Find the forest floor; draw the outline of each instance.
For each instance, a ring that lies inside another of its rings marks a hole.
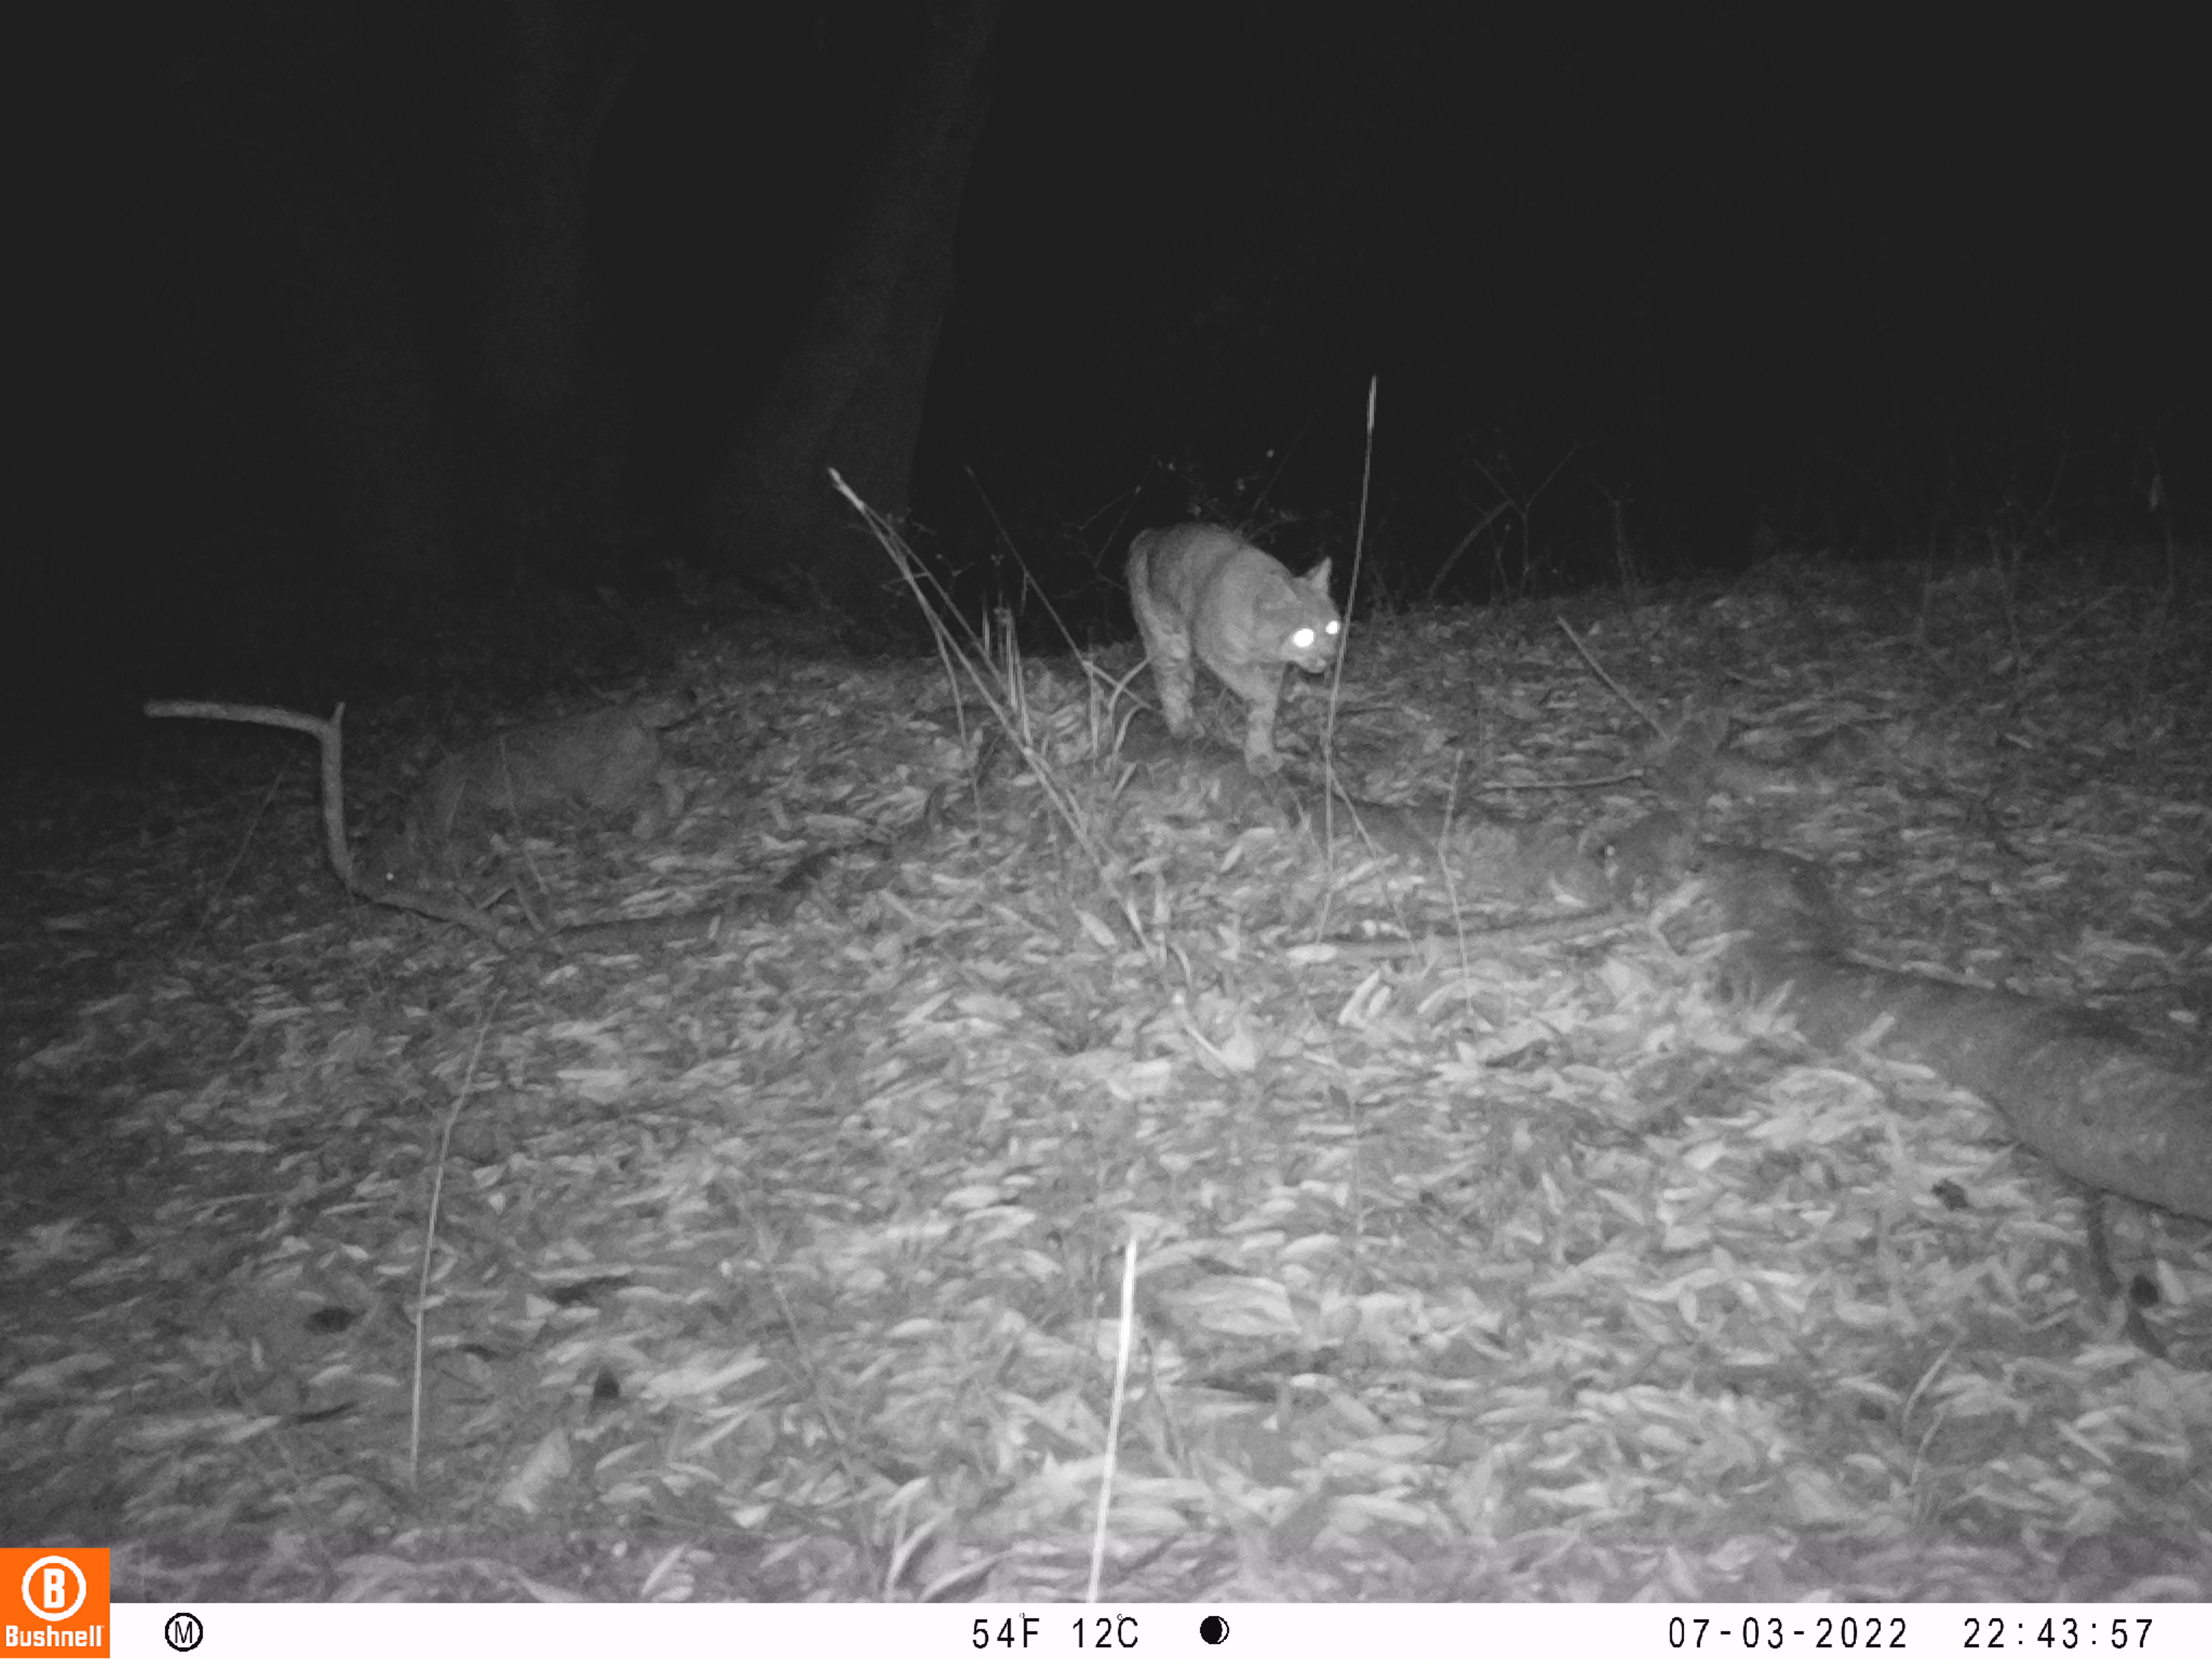
[[[976,767],[991,720],[934,659],[865,662],[729,629],[654,684],[696,690],[701,712],[666,734],[684,810],[651,840],[583,823],[498,838],[485,877],[550,924],[723,907],[814,857],[804,893],[687,940],[514,945],[348,896],[323,866],[313,768],[290,734],[184,725],[156,776],[27,791],[2,849],[0,1540],[111,1546],[118,1599],[1078,1599],[1089,1575],[1130,1240],[1136,1310],[1101,1585],[1108,1599],[2206,1600],[2212,1581],[2212,1226],[2084,1193],[1937,1075],[1814,1050],[1643,921],[1586,937],[1518,939],[1425,869],[1210,814],[1204,795],[1117,791],[1098,685],[1073,658],[1019,669],[1030,756]],[[2077,568],[1829,568],[1790,562],[1723,586],[1354,620],[1336,712],[1334,765],[1362,798],[1470,803],[1583,836],[1645,809],[1641,724],[1553,625],[1556,610],[1648,712],[1725,707],[1741,755],[1825,756],[1712,803],[1707,836],[1790,850],[1824,868],[1869,957],[2080,1004],[2203,1048],[2212,987],[2212,598]],[[1312,756],[1327,691],[1308,683],[1286,707],[1286,743]],[[404,781],[397,739],[365,744],[364,805]],[[1443,956],[1340,948],[1410,932],[1457,939]]]

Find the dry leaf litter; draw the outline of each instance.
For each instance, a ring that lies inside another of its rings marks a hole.
[[[933,665],[782,662],[736,649],[692,665],[703,714],[668,738],[691,800],[657,843],[592,830],[515,842],[505,866],[548,915],[647,915],[720,902],[825,848],[840,849],[788,915],[738,917],[702,944],[501,954],[472,934],[343,901],[314,865],[308,770],[166,797],[96,847],[53,842],[9,907],[9,983],[35,971],[75,1005],[8,1059],[23,1158],[7,1182],[0,1534],[112,1545],[121,1597],[1066,1599],[1082,1594],[1103,1448],[1123,1240],[1140,1243],[1137,1334],[1103,1588],[1111,1598],[2202,1598],[2212,1593],[2212,1236],[2139,1206],[2106,1206],[2116,1269],[2168,1357],[2131,1342],[2090,1258],[2083,1193],[2006,1139],[1993,1112],[1938,1080],[1809,1052],[1640,923],[1589,941],[1490,945],[1480,902],[1346,849],[1085,784],[1114,861],[1102,872],[1017,765],[967,781],[975,726]],[[1990,573],[1849,579],[1787,566],[1739,589],[1569,607],[1614,673],[1655,704],[1725,698],[1747,756],[1817,755],[1716,807],[1706,832],[1818,859],[1881,959],[2077,1000],[2191,1038],[2208,1001],[2206,619],[2148,592],[1999,591]],[[1639,810],[1638,786],[1543,790],[1632,769],[1640,734],[1537,607],[1358,623],[1339,762],[1363,795],[1468,799],[1577,823]],[[1073,775],[1091,736],[1082,677],[1065,662],[1030,665],[1038,745]],[[438,1149],[451,1121],[426,1303],[419,1460],[409,1468],[416,1301]],[[1376,960],[1312,944],[1322,916],[1331,934],[1461,933],[1443,959]],[[1318,702],[1302,695],[1285,726],[1310,751]]]

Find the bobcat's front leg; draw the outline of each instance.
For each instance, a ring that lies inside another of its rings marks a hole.
[[[1248,772],[1256,776],[1269,776],[1280,769],[1283,761],[1273,745],[1273,729],[1277,709],[1273,700],[1255,702],[1250,708],[1243,750]]]

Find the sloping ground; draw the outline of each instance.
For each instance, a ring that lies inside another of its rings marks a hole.
[[[1531,945],[1411,866],[1219,818],[1201,796],[1079,782],[1093,726],[1071,666],[1033,667],[1028,689],[1045,748],[1117,860],[1102,873],[1018,769],[963,784],[972,751],[933,667],[774,663],[738,641],[693,669],[705,712],[668,744],[694,785],[690,809],[659,843],[592,832],[526,842],[508,862],[544,914],[606,915],[725,903],[824,848],[843,848],[788,919],[737,918],[710,939],[636,950],[498,952],[477,936],[347,902],[316,869],[307,771],[104,805],[97,846],[48,835],[5,917],[9,989],[82,986],[88,1000],[9,1052],[0,1534],[116,1546],[118,1595],[1066,1598],[1083,1591],[1110,1387],[1122,1242],[1139,1240],[1139,1320],[1103,1592],[1112,1597],[2194,1597],[2212,1595],[2212,1229],[2113,1202],[2109,1250],[2167,1358],[2128,1340],[2072,1185],[1934,1074],[1816,1052],[1759,1010],[1718,1005],[1705,953],[1678,954],[1652,926]],[[1705,828],[1815,859],[1857,921],[1860,947],[1900,968],[1965,973],[2194,1037],[2207,1011],[2209,617],[2161,592],[1780,568],[1738,592],[1576,610],[1598,653],[1650,703],[1726,696],[1750,752],[1820,758],[1767,769]],[[1338,745],[1355,793],[1624,823],[1642,812],[1635,726],[1540,611],[1505,610],[1355,626]],[[1367,930],[1459,936],[1443,960],[1314,946]],[[417,1443],[414,1309],[427,1253]]]

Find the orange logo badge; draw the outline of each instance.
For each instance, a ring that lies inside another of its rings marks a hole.
[[[0,1659],[36,1656],[38,1659],[106,1659],[110,1651],[109,1551],[105,1548],[0,1548]]]

